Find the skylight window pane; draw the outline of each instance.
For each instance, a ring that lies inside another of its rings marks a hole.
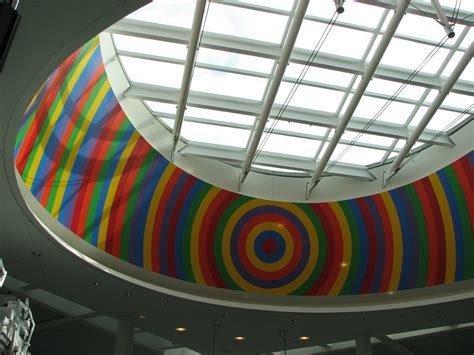
[[[434,47],[430,45],[426,45],[396,38],[393,38],[390,43],[381,61],[382,64],[405,68],[412,70],[416,69],[430,53]],[[433,74],[437,72],[449,52],[448,49],[441,48],[428,62],[420,72],[424,72]]]
[[[442,25],[441,25],[434,19],[422,16],[411,14],[406,14],[403,18],[400,24],[397,29],[396,34],[400,34],[434,41],[439,42],[446,34]]]
[[[148,22],[157,23],[187,28],[191,28],[196,1],[194,0],[160,0],[158,1],[154,1],[140,9],[129,15],[126,18]]]
[[[158,113],[162,113],[175,114],[176,112],[176,104],[172,104],[154,101],[145,101],[145,102],[152,111]]]
[[[404,103],[396,102],[392,102],[383,112],[377,119],[377,121],[382,121],[400,124],[404,124],[413,110],[414,105]],[[384,107],[388,100],[381,99],[370,97],[364,95],[358,105],[354,113],[354,116],[363,118],[370,119],[374,118],[377,113]]]
[[[455,5],[460,6],[460,9],[464,11],[470,12],[474,12],[474,3],[471,1],[459,1],[459,3],[455,0],[439,0],[441,7],[454,8],[457,6]]]
[[[215,110],[205,109],[194,107],[187,107],[185,117],[195,117],[208,119],[218,121],[222,121],[232,123],[243,124],[251,126],[255,120],[254,116],[232,113],[223,111]]]
[[[265,145],[263,146],[262,151],[302,157],[308,158],[312,158],[314,157],[321,142],[316,140],[287,136],[276,134],[270,134],[267,139]],[[264,137],[268,137],[265,134]]]
[[[352,142],[353,140],[357,138],[357,142],[361,143],[372,144],[382,146],[388,148],[390,147],[394,140],[393,138],[369,134],[361,134],[360,137],[358,132],[356,132],[347,131],[342,135],[341,140],[346,140]]]
[[[467,109],[473,105],[474,105],[474,96],[462,95],[463,94],[450,93],[444,100],[442,104],[444,106],[449,106],[459,108],[464,110]]]
[[[293,0],[280,0],[276,1],[260,0],[251,0],[247,1],[243,0],[236,0],[236,2],[243,3],[248,3],[262,6],[267,7],[284,10],[291,10],[292,7],[294,2]]]
[[[233,68],[265,73],[270,73],[274,64],[274,60],[229,52],[204,48],[200,48],[197,60],[200,63],[206,63]]]
[[[397,92],[402,85],[402,83],[386,80],[374,78],[370,82],[366,91],[376,93],[380,93],[386,95],[392,96],[396,92]],[[421,97],[425,90],[425,88],[419,86],[411,85],[406,85],[402,91],[398,95],[399,97],[404,98],[417,100]]]
[[[194,72],[193,79],[191,85],[191,91],[197,91],[211,93],[222,95],[231,96],[256,100],[261,100],[268,80],[260,78],[244,75],[234,74],[211,70],[196,68]]]
[[[342,22],[375,28],[377,25],[383,12],[382,8],[375,6],[367,5],[355,2],[345,1],[344,6],[345,10],[343,15],[338,18],[338,22]],[[336,9],[335,5],[333,1],[311,1],[308,7],[307,14],[328,19],[332,17]]]
[[[113,34],[113,38],[116,48],[119,50],[134,52],[152,55],[180,59],[185,59],[186,57],[187,49],[185,45],[143,38],[136,37],[117,34]]]
[[[348,86],[353,76],[353,75],[348,73],[332,70],[315,67],[309,67],[303,79],[307,80],[322,83],[335,85],[344,87]],[[304,69],[304,65],[294,63],[290,63],[287,67],[285,71],[285,77],[292,78],[298,78]]]
[[[308,134],[320,137],[324,136],[326,134],[327,128],[292,122],[285,121],[279,120],[274,127],[274,129],[286,131],[294,133]],[[269,119],[267,123],[266,127],[269,128],[273,126],[275,121],[274,119]]]
[[[250,133],[250,131],[241,129],[210,125],[192,122],[184,120],[181,133],[184,138],[190,141],[228,146],[240,148],[244,148],[247,144]]]
[[[211,32],[228,35],[249,38],[268,42],[279,43],[281,42],[288,18],[285,16],[246,9],[236,7],[212,2],[210,6],[205,28],[205,32]]]
[[[299,107],[328,112],[335,112],[344,94],[343,92],[307,86],[305,85],[300,85],[297,89],[289,104],[289,106]],[[278,104],[283,104],[292,90],[293,84],[284,82],[280,86],[275,102]]]
[[[328,36],[321,49],[321,52],[326,53],[361,59],[371,38],[371,33],[345,28],[335,25]],[[319,23],[314,21],[304,20],[299,33],[295,46],[299,48],[309,49],[313,50],[316,45],[323,34],[326,27],[326,24]]]
[[[376,163],[380,162],[385,154],[385,151],[381,150],[367,148],[363,147],[353,146],[349,146],[345,144],[338,144],[335,150],[330,159],[330,161],[338,160],[338,162],[345,163],[360,165],[367,165]],[[341,156],[340,156],[348,146],[350,148]]]
[[[460,46],[462,48],[467,48],[474,40],[474,28],[470,28],[466,36],[462,42]],[[459,32],[456,27],[457,32]]]
[[[255,168],[272,172],[289,173],[295,173],[302,174],[306,174],[306,172],[300,170],[288,169],[273,166],[269,166],[257,164],[253,164],[252,167]]]
[[[174,126],[174,121],[173,119],[165,118],[160,118],[160,119],[164,124],[166,126],[170,129],[172,130]]]
[[[164,86],[169,87],[179,88],[181,84],[182,74],[185,66],[142,59],[123,56],[120,56],[120,60],[127,75],[132,82]]]
[[[469,116],[466,114],[462,114],[450,111],[444,110],[437,110],[435,114],[430,121],[427,126],[428,129],[431,129],[441,131],[445,130],[449,125],[453,124],[451,128],[457,125]]]

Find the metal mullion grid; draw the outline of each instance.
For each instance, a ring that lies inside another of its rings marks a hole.
[[[252,125],[231,122],[221,121],[199,117],[186,116],[186,122],[191,122],[204,124],[223,127],[240,129],[245,130],[251,131]],[[319,141],[322,143],[325,136],[322,136],[311,134],[291,131],[279,129],[274,129],[272,133],[289,137],[308,139]],[[387,147],[383,145],[373,144],[372,143],[356,142],[355,146],[385,151]],[[156,119],[164,118],[171,119],[175,119],[174,115],[170,113],[151,111]],[[341,140],[341,144],[349,144],[352,140]],[[269,132],[269,128],[265,128],[265,133]]]
[[[274,14],[287,16],[291,15],[291,11],[273,8],[255,4],[236,2],[225,0],[211,0],[212,2],[229,6]],[[342,20],[335,24],[336,26],[360,31],[373,33],[375,29],[367,26],[359,25],[346,22],[345,23],[343,17]],[[396,34],[392,37],[429,45],[436,45],[436,43],[430,40],[401,34]],[[312,15],[306,15],[304,20],[326,24],[331,20],[329,19]],[[372,6],[381,6],[375,2],[368,4]],[[451,49],[451,45],[448,45],[444,48]],[[380,34],[385,33],[382,30]],[[350,16],[350,14],[346,14],[346,16]]]
[[[390,11],[391,10],[385,10],[381,17],[377,26],[372,33],[372,36],[362,57],[361,62],[364,64],[372,48],[373,47],[386,19]],[[353,87],[359,75],[354,75],[336,112],[336,116],[339,117],[341,111],[353,90]],[[314,158],[315,165],[317,161],[322,151],[324,145],[328,142],[330,133],[332,128],[330,128],[326,133],[325,139],[320,146]]]
[[[228,67],[206,63],[196,63],[196,68],[211,70],[234,74],[243,75],[265,79],[271,79],[271,74],[244,69]],[[117,49],[115,53],[119,56],[124,56],[161,62],[180,65],[184,65],[185,60],[161,56],[150,55],[136,52],[125,51]],[[338,91],[347,91],[347,87],[308,80],[302,80],[301,85]],[[364,95],[367,96],[386,100],[390,98],[390,95],[367,91]],[[398,97],[394,101],[408,104],[417,105],[419,100]],[[451,111],[460,113],[464,110],[459,108],[442,106],[441,108]],[[281,82],[290,83],[295,83],[297,78],[284,77]],[[350,93],[352,93],[356,90],[352,87]],[[422,106],[428,106],[425,102]]]
[[[463,31],[459,36],[457,40],[454,44],[443,62],[440,66],[438,70],[435,74],[436,76],[440,77],[442,73],[451,60],[469,31],[469,27],[466,26]],[[424,92],[421,97],[404,124],[404,127],[408,128],[410,123],[416,115],[422,106],[426,106],[425,101],[427,97],[432,89],[426,88]],[[398,143],[400,139],[395,139],[391,146],[389,151],[385,154],[380,164],[385,164],[389,158],[389,157],[392,152],[396,152],[395,148]],[[461,112],[463,111],[461,108]]]
[[[206,35],[201,46],[204,47],[277,60],[279,55],[279,50],[277,45],[267,42],[255,41],[250,39],[212,33]],[[185,43],[188,35],[186,30],[168,26],[153,24],[142,24],[138,25],[136,21],[126,20],[111,27],[110,32],[160,40],[171,41],[177,43]],[[353,58],[343,57],[326,53],[320,53],[317,60],[312,66],[356,74],[361,74],[365,71],[362,62]],[[411,71],[407,69],[387,66],[380,66],[373,77],[389,80],[401,82],[409,75]],[[441,85],[440,79],[433,75],[424,73],[414,78],[414,85],[440,89]],[[293,53],[290,61],[293,63],[304,64],[312,51],[296,48]],[[462,80],[453,88],[453,92],[457,92],[463,94],[470,94],[472,90],[470,83]]]
[[[283,33],[282,38],[280,42],[280,49],[282,48],[288,35],[289,30],[295,13],[298,2],[298,0],[294,0],[291,11],[286,15],[288,16],[284,32]],[[272,79],[274,76],[276,70],[279,63],[279,58],[276,58],[271,71],[271,73],[267,81],[266,87],[260,101],[262,107],[268,92]],[[245,149],[248,151],[254,134],[257,126],[258,119],[261,117],[257,114],[254,121],[253,126],[249,135]],[[267,132],[264,133],[268,134]],[[251,163],[250,168],[251,168]]]

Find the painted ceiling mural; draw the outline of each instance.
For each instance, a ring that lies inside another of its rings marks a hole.
[[[97,37],[72,54],[48,79],[31,102],[18,133],[15,151],[16,166],[25,184],[49,213],[83,240],[116,257],[145,269],[182,280],[220,288],[284,295],[349,295],[410,289],[474,278],[474,210],[473,173],[474,151],[443,169],[409,185],[371,196],[330,203],[285,203],[252,198],[218,188],[196,178],[170,163],[141,137],[126,117],[112,91],[104,69]]]

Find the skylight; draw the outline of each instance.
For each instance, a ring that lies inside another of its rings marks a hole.
[[[191,33],[198,30],[198,48],[191,74],[181,133],[181,145],[206,147],[200,153],[208,152],[208,158],[236,162],[242,152],[243,161],[262,114],[299,0],[268,1],[264,0],[206,1],[202,28],[191,29],[197,0],[158,0],[128,16],[121,26],[109,29],[116,54],[130,85],[124,95],[135,99],[169,130],[173,130],[181,94],[186,88],[182,86]],[[350,103],[394,13],[391,5],[398,1],[345,1],[345,12],[340,14],[315,58],[308,60],[335,12],[334,0],[312,0],[309,4],[267,121],[256,153],[265,156],[266,161],[256,160],[255,170],[278,174],[310,174],[325,151]],[[447,36],[428,0],[414,0],[402,20],[330,159],[340,173],[356,177],[352,170],[364,171],[397,155],[407,140],[406,133],[418,125],[474,38],[473,1],[439,0],[448,16],[452,15],[454,7],[460,4],[459,22],[455,26],[456,35],[437,51],[435,45]],[[424,131],[424,141],[417,141],[414,148],[424,149],[433,144],[442,144],[434,140],[438,134],[445,140],[474,113],[474,60],[462,73],[453,93],[448,95]],[[420,70],[420,64],[434,51],[434,55]],[[425,6],[422,13],[414,7]],[[336,168],[324,174],[336,174]],[[418,67],[420,73],[410,77]],[[214,148],[219,150],[219,154],[212,154]],[[427,137],[433,137],[426,145]]]

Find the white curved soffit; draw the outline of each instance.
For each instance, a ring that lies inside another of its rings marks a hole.
[[[60,244],[63,248],[88,264],[114,276],[143,287],[173,296],[211,304],[249,309],[286,312],[315,313],[356,312],[395,309],[442,303],[466,299],[474,297],[474,280],[461,281],[452,284],[390,293],[349,296],[282,296],[264,295],[223,289],[200,285],[176,279],[143,269],[113,256],[87,243],[53,218],[36,199],[26,187],[17,172],[17,180],[20,191],[27,205],[40,227],[45,230],[45,234]]]

